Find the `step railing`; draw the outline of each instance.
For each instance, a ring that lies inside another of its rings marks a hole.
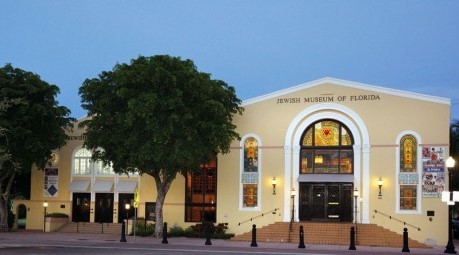
[[[383,213],[377,210],[374,210],[375,214],[379,214],[384,216],[390,219],[391,220],[398,221],[396,222],[403,223],[403,225],[411,227],[418,230],[419,231],[421,231],[421,228],[418,227],[401,220],[393,217],[393,216]]]
[[[276,214],[279,209],[280,208],[276,208],[268,212],[266,212],[256,216],[244,221],[238,223],[238,226],[240,226],[245,223],[250,222],[256,219],[265,216],[263,215],[272,214]]]

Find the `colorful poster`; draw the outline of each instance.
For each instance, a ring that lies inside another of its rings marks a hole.
[[[57,197],[58,195],[58,168],[45,168],[44,175],[44,197]]]
[[[422,147],[422,162],[423,166],[422,185],[422,197],[441,197],[441,192],[445,190],[445,151],[446,151],[444,147]]]

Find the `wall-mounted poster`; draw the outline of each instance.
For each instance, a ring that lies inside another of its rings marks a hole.
[[[445,147],[422,147],[422,162],[423,166],[422,185],[422,197],[441,197],[441,192],[445,190],[445,171],[444,173],[445,165]]]
[[[58,195],[58,168],[45,168],[44,173],[44,187],[43,191],[44,193],[44,197],[57,197]]]

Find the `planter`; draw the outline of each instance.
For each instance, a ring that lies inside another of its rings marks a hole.
[[[45,222],[45,232],[54,232],[69,222],[69,218],[60,218],[50,217],[46,217]]]

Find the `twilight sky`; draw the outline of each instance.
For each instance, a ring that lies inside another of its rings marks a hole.
[[[10,63],[16,67],[39,74],[43,80],[60,87],[59,103],[71,109],[73,117],[80,118],[86,114],[81,105],[78,89],[86,78],[96,77],[100,72],[111,70],[116,63],[125,63],[141,55],[146,56],[165,54],[193,60],[200,71],[210,73],[214,79],[220,79],[235,87],[239,98],[244,100],[325,77],[330,77],[452,99],[452,119],[459,119],[459,1],[452,0],[436,1],[412,1],[406,0],[368,1],[250,0],[166,0],[162,1],[150,0],[123,1],[117,0],[41,0],[0,0],[0,66]]]

